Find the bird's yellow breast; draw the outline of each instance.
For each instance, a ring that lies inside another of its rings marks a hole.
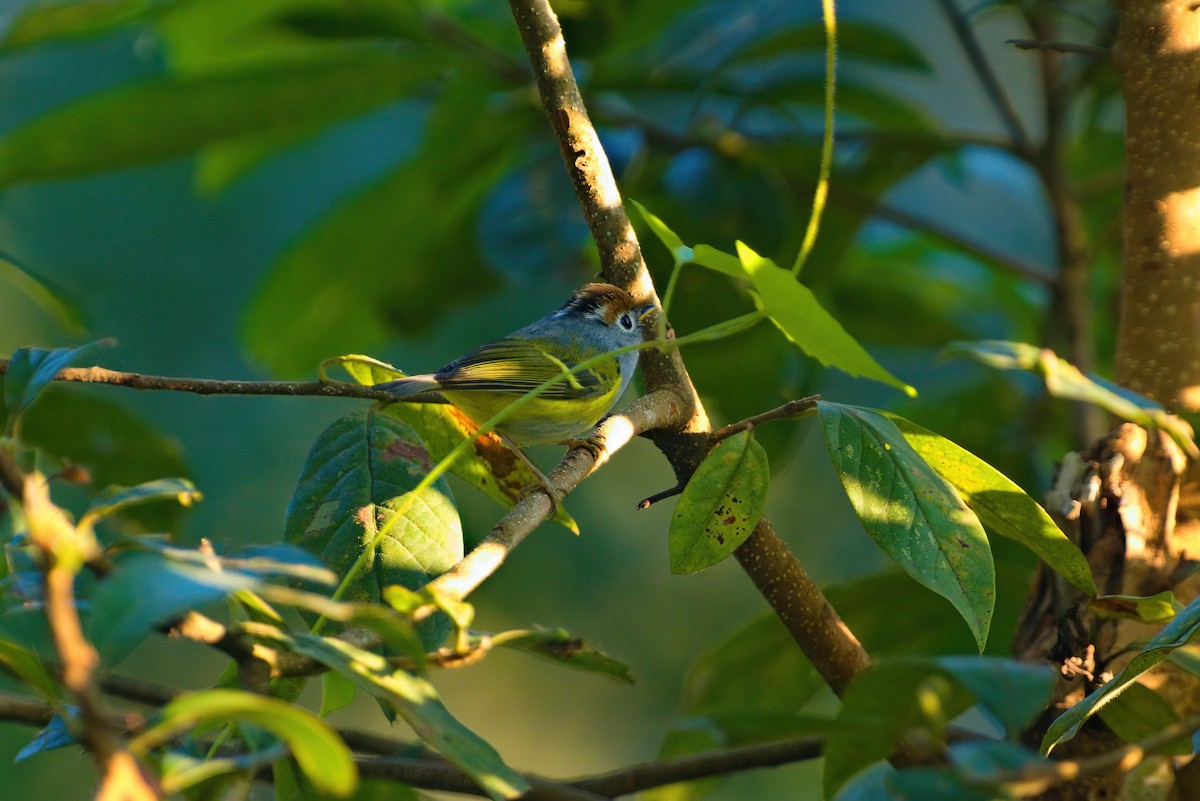
[[[612,407],[623,384],[614,372],[603,393],[596,393],[588,397],[559,399],[540,396],[531,400],[496,427],[516,445],[554,444],[578,437],[592,429]],[[444,390],[443,394],[447,399],[479,424],[494,416],[520,396],[513,393],[487,390]]]

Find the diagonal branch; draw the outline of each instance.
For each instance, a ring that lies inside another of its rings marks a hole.
[[[609,281],[627,289],[636,297],[658,302],[634,232],[621,201],[616,182],[581,97],[570,66],[560,26],[548,0],[508,0],[535,77],[541,101],[561,149],[570,176],[598,249],[603,275]],[[870,664],[868,655],[765,518],[735,554],[742,567],[788,627],[790,633],[836,692],[843,692],[851,676]],[[672,392],[689,411],[684,425],[670,430],[658,429],[646,434],[669,460],[680,484],[689,478],[712,445],[712,426],[677,350],[664,354],[648,351],[639,364],[648,390]],[[653,320],[645,328],[650,332],[658,329]]]

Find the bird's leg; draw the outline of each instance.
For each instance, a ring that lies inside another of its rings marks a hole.
[[[567,446],[568,452],[576,448],[582,448],[590,452],[595,462],[599,462],[606,448],[605,436],[601,433],[601,425],[610,415],[605,415],[587,437],[576,439],[567,439],[563,444]]]
[[[558,513],[560,495],[556,488],[552,485],[548,478],[529,458],[524,451],[503,434],[494,431],[506,447],[514,453],[536,477],[538,484],[523,488],[522,497],[534,491],[541,491],[547,496],[551,505],[550,516],[552,517]]]

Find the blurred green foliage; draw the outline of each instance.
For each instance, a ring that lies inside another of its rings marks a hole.
[[[17,254],[30,271],[0,271],[0,347],[78,345],[82,334],[122,338],[108,366],[171,375],[311,377],[325,357],[366,352],[419,372],[543,314],[596,271],[595,258],[504,5],[476,0],[86,0],[59,4],[23,3],[0,16],[0,250]],[[821,368],[768,327],[686,350],[685,361],[714,419],[725,424],[805,394],[895,411],[968,448],[1038,498],[1054,456],[1070,446],[1069,406],[1047,402],[1042,384],[934,358],[950,340],[1002,339],[1062,347],[1053,286],[1058,269],[1040,165],[1016,148],[985,98],[936,6],[916,3],[899,22],[874,3],[841,2],[837,143],[829,206],[803,279],[815,297],[887,370],[920,390],[916,399]],[[672,483],[658,459],[636,445],[571,498],[584,538],[540,532],[474,600],[491,629],[541,620],[599,637],[642,681],[624,694],[496,656],[465,678],[438,676],[465,719],[514,765],[551,773],[583,772],[648,757],[670,730],[664,753],[755,741],[755,732],[802,733],[832,702],[767,618],[740,629],[762,604],[729,564],[686,579],[669,579],[664,508],[631,515],[635,500]],[[586,100],[627,197],[637,198],[690,243],[705,242],[732,254],[738,239],[779,264],[791,264],[804,232],[820,157],[823,43],[817,5],[773,0],[563,0],[555,3]],[[92,481],[55,491],[81,511],[99,488],[190,475],[208,499],[193,515],[159,504],[107,524],[114,533],[150,531],[238,546],[281,539],[286,505],[311,442],[348,408],[326,399],[195,399],[52,387],[22,417],[22,434],[47,472],[82,464]],[[821,453],[796,434],[813,428],[782,420],[756,431],[775,476],[767,507],[806,565],[831,588],[831,599],[873,653],[968,653],[974,646],[951,606],[903,576],[884,570]],[[1027,35],[1028,10],[1051,14],[1063,37],[1107,43],[1110,26],[1104,7],[985,2],[969,15],[1034,137],[1043,91],[1063,92],[1076,112],[1063,136],[1062,165],[1078,196],[1094,259],[1095,333],[1104,374],[1112,340],[1121,146],[1117,81],[1106,60],[1065,61],[1063,87],[1040,87],[1030,55],[1005,48],[1004,39]],[[670,321],[684,335],[755,310],[749,286],[692,266],[681,272]],[[993,541],[999,587],[988,653],[1003,656],[1033,570],[1028,554]],[[210,687],[221,666],[153,651],[150,643],[120,667]],[[797,798],[794,768],[777,778],[739,777],[718,793]],[[468,547],[487,531],[497,507],[465,492],[459,500]],[[34,761],[22,765],[28,787],[63,796],[85,792]],[[673,260],[644,228],[645,255],[661,293]],[[568,702],[580,720],[545,743]],[[56,286],[28,300],[31,272]],[[971,700],[955,678],[938,698]],[[366,720],[372,709],[350,707],[343,720]],[[729,685],[716,688],[702,677],[723,670]],[[4,742],[14,751],[30,738],[20,730]],[[947,669],[922,667],[914,684]]]

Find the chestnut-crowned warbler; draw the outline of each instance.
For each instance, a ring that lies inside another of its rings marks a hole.
[[[476,422],[483,423],[524,394],[585,361],[642,341],[641,321],[654,306],[638,304],[628,292],[610,284],[592,283],[580,288],[564,306],[541,319],[491,343],[480,346],[432,374],[418,375],[375,385],[401,398],[424,391],[436,390]],[[592,429],[606,415],[623,392],[636,368],[639,353],[631,351],[602,360],[564,378],[497,425],[496,431],[517,446],[567,442]]]

